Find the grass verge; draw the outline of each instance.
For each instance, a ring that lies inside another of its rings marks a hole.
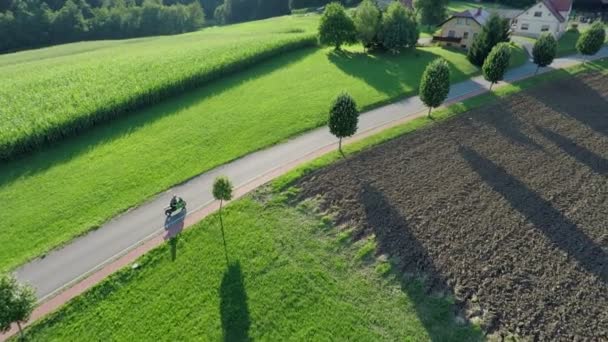
[[[416,279],[406,279],[392,272],[390,264],[369,250],[370,240],[354,241],[323,220],[314,201],[291,203],[292,190],[283,193],[257,192],[228,206],[224,213],[226,245],[223,244],[217,215],[208,217],[191,230],[183,233],[174,242],[163,245],[138,260],[138,269],[126,268],[25,331],[29,341],[80,340],[213,340],[236,341],[259,340],[430,340],[471,341],[481,339],[479,329],[456,320],[453,297],[445,294],[426,295],[423,283]],[[359,258],[362,249],[366,253],[365,260]]]

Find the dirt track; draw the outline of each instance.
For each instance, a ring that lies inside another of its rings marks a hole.
[[[305,177],[298,183],[304,197],[323,195],[326,208],[337,207],[337,222],[345,227],[356,227],[359,238],[374,233],[381,251],[396,261],[401,271],[423,273],[432,289],[451,289],[470,319],[482,321],[486,332],[512,333],[537,340],[608,340],[608,76],[595,73],[546,85],[464,114],[455,119],[397,139]]]

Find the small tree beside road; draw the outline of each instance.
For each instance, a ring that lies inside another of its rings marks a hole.
[[[215,179],[213,185],[212,194],[215,199],[220,201],[219,213],[221,228],[222,236],[225,249],[226,257],[228,263],[228,257],[227,253],[225,237],[222,216],[222,209],[223,201],[228,201],[232,199],[233,186],[229,179],[224,176],[220,176]]]
[[[429,107],[428,116],[430,118],[432,108],[440,106],[446,98],[449,92],[450,84],[450,71],[447,62],[443,59],[436,59],[427,66],[422,76],[419,91],[420,97],[424,104]]]
[[[606,33],[603,24],[599,21],[597,21],[592,24],[590,28],[582,33],[578,39],[576,45],[576,49],[582,54],[586,56],[591,56],[596,54],[602,47],[605,41],[606,37]]]
[[[30,285],[19,284],[13,276],[7,275],[0,275],[0,332],[5,332],[9,330],[12,323],[16,323],[22,339],[23,333],[21,323],[28,320],[35,307],[37,300],[34,289]]]
[[[342,148],[342,138],[351,136],[357,132],[358,114],[355,101],[348,93],[344,92],[336,97],[330,108],[329,117],[329,123],[328,123],[330,131],[333,135],[339,138],[339,150],[343,157],[344,155]]]
[[[500,43],[494,47],[486,59],[483,65],[482,70],[484,78],[491,83],[490,88],[490,91],[495,83],[502,80],[507,69],[509,65],[510,59],[510,48],[508,43]]]
[[[323,14],[320,20],[319,33],[319,40],[321,44],[334,46],[335,50],[340,50],[342,45],[357,43],[357,36],[354,22],[347,14],[344,8],[340,3],[332,2],[326,6]]]
[[[549,33],[545,33],[538,39],[534,45],[532,53],[534,62],[537,66],[535,73],[536,74],[541,67],[546,67],[552,63],[557,53],[557,42],[553,36],[553,35]]]

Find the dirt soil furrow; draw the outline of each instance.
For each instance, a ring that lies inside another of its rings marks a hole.
[[[357,239],[374,234],[378,244],[378,253],[388,254],[400,272],[423,276],[429,291],[451,291],[469,320],[480,323],[486,332],[501,336],[511,334],[540,341],[573,340],[608,341],[608,149],[608,76],[596,71],[543,85],[468,112],[448,121],[398,138],[312,173],[298,181],[302,198],[321,197],[325,209],[335,211],[336,225],[355,229]]]

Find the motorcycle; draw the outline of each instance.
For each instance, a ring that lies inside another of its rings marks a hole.
[[[170,206],[166,207],[164,212],[166,216],[170,216],[176,211],[184,209],[186,206],[186,201],[185,201],[181,198],[179,198],[175,204],[174,206]]]

